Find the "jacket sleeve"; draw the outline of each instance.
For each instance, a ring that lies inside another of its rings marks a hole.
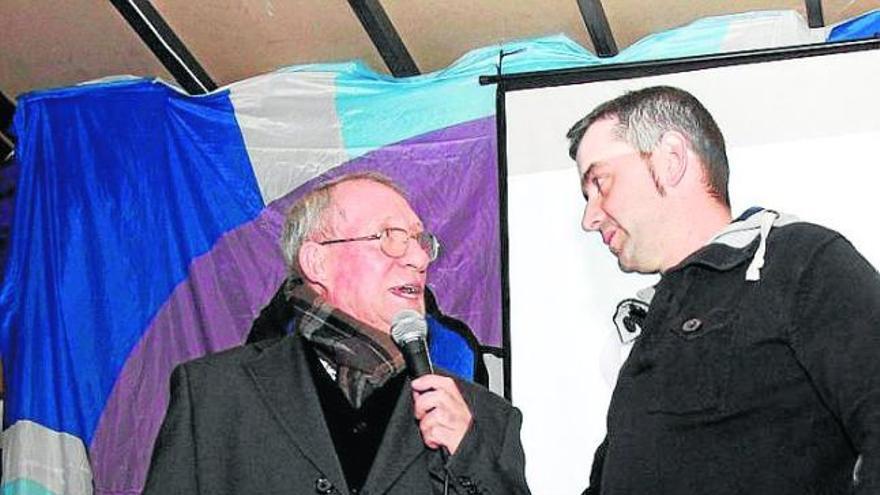
[[[199,492],[197,479],[196,452],[193,430],[192,404],[190,394],[190,384],[185,365],[180,365],[173,371],[171,378],[171,394],[168,409],[155,444],[144,490],[145,495],[180,493],[195,494]]]
[[[445,468],[449,475],[451,487],[459,494],[477,495],[500,494],[510,495],[530,493],[525,477],[525,459],[520,437],[522,417],[518,409],[508,406],[504,408],[506,415],[492,419],[477,413],[473,415],[474,421],[462,441],[457,452],[448,458]]]
[[[856,494],[880,493],[880,275],[843,237],[836,237],[825,244],[813,254],[813,258],[801,277],[796,295],[796,311],[791,331],[792,344],[798,359],[810,377],[823,401],[839,419],[861,459],[856,474]]]
[[[581,495],[598,495],[601,491],[601,477],[608,445],[608,438],[607,435],[603,441],[596,450],[593,459],[589,481],[589,485]]]

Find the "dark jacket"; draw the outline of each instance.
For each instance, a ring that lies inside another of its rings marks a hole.
[[[280,339],[267,340],[179,365],[172,375],[171,401],[155,447],[144,494],[276,494],[349,493],[316,393],[305,352],[305,341],[296,333]],[[473,414],[473,423],[455,454],[444,465],[450,474],[450,493],[469,494],[485,493],[502,494],[529,493],[524,478],[524,458],[519,434],[522,415],[507,402],[479,386],[457,380],[460,389]],[[413,415],[412,394],[408,379],[392,414],[373,466],[361,494],[423,494],[442,493],[445,474],[442,455],[425,447]]]
[[[770,230],[759,280],[745,280],[761,241],[759,237],[741,248],[710,243],[664,275],[657,286],[641,333],[619,375],[608,412],[608,436],[603,459],[597,459],[590,493],[613,495],[674,494],[748,495],[880,494],[880,275],[841,235],[810,223],[793,223]],[[854,466],[859,455],[862,460],[854,483]]]

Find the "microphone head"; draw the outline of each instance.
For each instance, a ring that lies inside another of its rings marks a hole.
[[[395,343],[399,346],[417,339],[426,339],[428,329],[427,322],[424,316],[415,310],[406,309],[399,312],[393,317],[391,327],[391,336]]]

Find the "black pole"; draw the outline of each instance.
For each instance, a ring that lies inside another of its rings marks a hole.
[[[610,57],[618,54],[618,48],[606,16],[604,10],[601,0],[577,0],[578,6],[591,39],[598,56],[603,57]]]
[[[420,74],[419,69],[407,49],[390,19],[378,0],[349,0],[349,4],[391,72],[396,77],[406,77]]]
[[[202,67],[196,59],[148,0],[111,0],[112,4],[142,40],[183,88],[191,94],[202,94],[212,91],[217,88],[216,84]]]

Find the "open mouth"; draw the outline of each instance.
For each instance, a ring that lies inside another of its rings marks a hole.
[[[612,240],[615,234],[614,230],[609,232],[604,232],[603,235],[603,240],[605,244],[610,246]]]
[[[397,286],[390,288],[389,291],[398,296],[406,298],[414,299],[422,296],[423,292],[423,289],[421,285],[413,284],[405,284]]]

